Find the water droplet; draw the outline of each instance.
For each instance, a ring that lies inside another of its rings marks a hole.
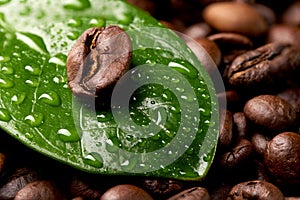
[[[180,79],[176,78],[172,78],[171,81],[173,83],[179,83],[180,81]]]
[[[10,75],[14,73],[14,69],[11,67],[3,66],[1,69],[1,73],[3,74]]]
[[[189,63],[185,61],[176,59],[177,60],[169,62],[168,66],[174,69],[182,74],[187,76],[191,78],[192,79],[197,78],[198,74],[197,70]]]
[[[29,139],[29,140],[33,139],[34,135],[33,137],[33,134],[26,132],[25,135],[25,137]]]
[[[122,169],[126,171],[130,171],[136,166],[138,161],[136,157],[131,158],[130,160],[126,160],[123,162],[121,164]]]
[[[8,79],[0,78],[0,87],[3,88],[10,88],[14,86],[14,82],[12,80]]]
[[[12,96],[11,101],[15,104],[19,105],[23,103],[26,97],[26,93],[22,92],[19,93]]]
[[[117,152],[116,151],[119,149],[116,145],[115,146],[111,140],[107,140],[106,143],[106,145],[105,146],[107,151],[111,153]]]
[[[90,7],[91,5],[90,6],[90,1],[88,0],[65,0],[64,3],[64,8],[66,9],[79,10],[83,10]]]
[[[205,155],[204,154],[203,159],[205,162],[209,162],[211,159],[211,155]]]
[[[0,62],[6,62],[10,61],[10,57],[6,56],[0,56]]]
[[[31,74],[34,75],[40,75],[41,73],[41,68],[39,67],[35,67],[28,65],[27,65],[23,68]]]
[[[39,36],[31,33],[19,32],[17,32],[16,35],[18,40],[22,41],[23,42],[27,45],[32,49],[36,50],[38,52],[43,54],[48,53],[48,51],[45,44],[43,39]]]
[[[61,83],[66,83],[67,80],[66,77],[59,75],[53,78],[54,83],[60,84]]]
[[[3,108],[0,108],[0,120],[3,121],[8,122],[11,118],[10,114],[8,110]]]
[[[82,25],[82,20],[78,18],[73,18],[69,20],[67,24],[69,25],[67,26],[74,27],[78,27]]]
[[[79,37],[79,33],[77,31],[74,31],[67,33],[67,37],[71,40],[75,40]]]
[[[96,18],[92,19],[89,21],[90,26],[94,26],[101,27],[105,26],[105,22],[106,24],[105,20],[101,19],[94,19]]]
[[[98,153],[94,152],[92,153],[91,153],[84,157],[84,162],[87,164],[97,168],[102,168],[103,166],[103,160],[102,158]]]
[[[111,113],[109,112],[102,112],[97,114],[97,118],[99,122],[105,122],[110,121],[113,117]]]
[[[55,92],[53,91],[49,91],[51,92],[41,94],[38,98],[38,100],[40,100],[45,103],[52,106],[59,106],[61,103],[61,99],[59,95]]]
[[[67,142],[75,142],[80,140],[80,138],[76,131],[71,131],[68,129],[59,129],[57,132],[57,133],[62,141]]]
[[[53,56],[55,57],[51,57],[48,61],[50,63],[62,66],[65,66],[66,64],[66,58],[61,56]]]
[[[42,124],[43,122],[44,117],[42,113],[33,113],[29,115],[27,115],[24,119],[24,121],[28,124],[34,127],[36,127]]]
[[[35,79],[33,80],[28,80],[30,79],[26,80],[25,81],[25,82],[28,86],[33,87],[38,87],[39,83],[39,81]]]
[[[183,88],[176,87],[176,90],[182,93],[186,90]]]

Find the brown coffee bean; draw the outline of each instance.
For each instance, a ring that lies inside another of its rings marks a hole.
[[[155,13],[155,3],[151,0],[128,0],[126,1],[133,5],[147,12],[152,15],[156,14]]]
[[[265,5],[256,3],[252,4],[253,8],[264,18],[268,26],[273,25],[276,21],[276,15],[274,11],[269,7]]]
[[[200,38],[204,38],[209,35],[211,31],[211,27],[207,24],[203,22],[201,23],[197,23],[192,25],[185,29],[183,33],[188,36],[192,38],[193,39]]]
[[[251,49],[252,49],[253,45],[252,41],[247,37],[243,35],[235,33],[217,33],[206,37],[210,40],[214,41],[220,49],[222,53],[223,58],[223,62],[226,64],[231,63],[234,58],[242,54]]]
[[[252,137],[251,136],[251,141],[253,148],[253,149],[258,155],[263,156],[266,150],[268,142],[270,141],[270,139],[264,135],[259,133],[254,133]]]
[[[286,9],[282,15],[282,22],[285,24],[298,25],[299,27],[300,23],[300,3],[299,1],[295,1]]]
[[[227,200],[236,200],[249,199],[270,200],[284,200],[284,196],[280,190],[274,185],[268,182],[264,181],[256,180],[252,180],[254,181],[249,181],[240,183],[234,186],[229,193],[227,197]]]
[[[100,199],[101,195],[100,191],[97,190],[90,187],[89,185],[82,181],[77,178],[74,178],[71,183],[70,186],[70,192],[72,197],[76,197],[79,196],[88,199]]]
[[[300,69],[300,51],[290,45],[281,43],[270,43],[254,50],[247,52],[242,55],[238,56],[232,63],[227,71],[227,75],[229,83],[234,86],[241,88],[251,88],[257,90],[270,90],[270,85],[274,85],[279,83],[283,85],[287,80],[291,80],[295,74],[298,74]]]
[[[218,93],[217,96],[219,100],[219,102],[226,102],[226,105],[220,105],[224,107],[221,108],[225,108],[227,104],[228,107],[232,107],[238,105],[238,104],[240,101],[241,100],[239,94],[238,95],[237,91],[233,90],[226,90],[228,91]]]
[[[287,89],[277,94],[277,96],[278,96],[291,104],[294,108],[298,114],[299,116],[300,114],[300,88],[290,88],[288,89]]]
[[[36,181],[27,185],[18,192],[15,197],[14,200],[22,200],[26,199],[35,200],[45,199],[50,200],[62,200],[66,199],[55,185],[54,183],[47,181]]]
[[[231,170],[236,169],[241,166],[245,164],[249,159],[252,153],[252,147],[251,142],[245,139],[240,139],[237,143],[235,147],[230,151],[225,153],[221,156],[220,163],[221,167],[223,167],[228,170]]]
[[[245,138],[247,134],[247,121],[245,116],[243,112],[237,112],[233,114],[233,118],[234,126],[237,132],[239,138]]]
[[[270,173],[273,178],[280,182],[287,183],[300,183],[300,135],[296,133],[290,132],[284,132],[277,135],[268,143],[266,151],[264,155],[264,162],[267,169]]]
[[[124,185],[118,185],[113,187],[108,190],[102,195],[101,200],[142,200],[153,200],[153,199],[147,192],[140,188],[136,186],[127,184],[122,184]]]
[[[268,42],[278,42],[290,44],[300,49],[300,39],[299,41],[300,35],[300,27],[295,25],[280,24],[276,24],[276,25],[271,26],[268,32],[267,41]]]
[[[208,192],[205,188],[201,187],[195,187],[183,191],[178,194],[171,197],[166,200],[210,200],[210,197]]]
[[[131,40],[124,30],[117,26],[110,26],[103,28],[90,28],[83,33],[78,39],[69,53],[67,60],[67,69],[69,85],[74,95],[87,95],[93,97],[103,89],[108,87],[116,82],[129,68],[132,53]]]
[[[20,190],[28,184],[32,182],[36,181],[40,178],[37,172],[30,169],[24,168],[19,168],[21,169],[16,169],[14,173],[10,176],[8,178],[7,182],[3,185],[1,186],[0,191],[0,199],[6,200],[4,199],[10,199],[14,198],[18,191]]]
[[[279,131],[287,129],[292,126],[295,122],[297,118],[296,117],[296,112],[294,108],[290,104],[284,100],[276,96],[272,95],[259,95],[247,101],[244,107],[244,113],[247,118],[255,124],[261,127],[267,128],[267,129],[275,131]]]
[[[155,180],[147,179],[143,181],[143,185],[145,189],[145,190],[149,191],[149,193],[153,194],[153,195],[162,197],[163,196],[168,196],[173,195],[177,193],[182,190],[183,186],[182,183],[176,180],[168,180],[163,179],[161,180],[153,179]]]
[[[232,2],[219,2],[208,5],[203,12],[203,17],[206,22],[214,28],[221,32],[233,32],[238,33],[249,36],[258,36],[266,32],[267,28],[267,25],[264,19],[254,8],[249,5],[244,3]]]
[[[220,127],[219,142],[221,146],[227,147],[231,144],[232,140],[232,134],[233,120],[232,113],[228,110],[221,110],[220,113]]]

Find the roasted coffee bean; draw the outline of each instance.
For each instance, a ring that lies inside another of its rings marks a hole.
[[[247,134],[247,121],[245,116],[243,112],[237,112],[233,114],[233,118],[234,126],[236,130],[237,134],[239,138],[245,138]]]
[[[203,17],[206,22],[214,28],[221,32],[233,32],[238,33],[249,36],[258,36],[266,32],[267,28],[267,24],[263,17],[252,7],[248,4],[235,2],[219,2],[208,5],[203,12]]]
[[[131,40],[124,30],[117,26],[106,26],[108,27],[90,28],[83,33],[78,39],[69,53],[66,64],[69,84],[73,94],[81,96],[90,96],[95,97],[101,90],[114,84],[129,68],[132,52]]]
[[[59,190],[55,184],[49,181],[36,181],[27,185],[19,191],[18,192],[14,198],[14,200],[22,200],[26,199],[35,200],[45,199],[50,200],[62,200],[66,199]]]
[[[245,53],[237,57],[232,63],[229,68],[227,72],[227,76],[230,84],[237,87],[242,88],[250,88],[258,90],[270,89],[270,85],[275,85],[275,83],[279,83],[284,84],[286,80],[292,79],[293,75],[298,73],[300,69],[300,51],[288,44],[280,43],[270,43],[254,50]]]
[[[300,135],[296,133],[290,132],[284,132],[277,135],[268,143],[266,151],[264,155],[264,163],[271,176],[279,182],[288,183],[295,183],[300,184]]]
[[[276,16],[274,11],[269,7],[265,5],[256,3],[252,3],[254,4],[251,4],[256,11],[264,18],[268,26],[273,25],[276,21]]]
[[[268,32],[267,41],[271,43],[272,42],[278,42],[290,44],[300,49],[300,39],[299,41],[300,35],[300,27],[295,25],[279,24],[278,24],[271,26],[271,27]]]
[[[240,139],[237,143],[235,147],[230,151],[229,152],[225,152],[221,157],[220,162],[221,167],[225,168],[227,170],[231,170],[236,169],[241,166],[245,164],[249,160],[252,153],[252,147],[251,142],[245,139]]]
[[[35,181],[39,180],[40,176],[39,175],[36,171],[30,169],[24,168],[18,168],[20,169],[16,169],[14,173],[7,178],[7,182],[3,185],[0,188],[0,199],[4,199],[2,200],[8,199],[12,199],[17,193],[20,190],[28,184]]]
[[[155,13],[155,3],[151,0],[128,0],[126,1],[133,5],[147,12],[152,15],[156,14]]]
[[[232,113],[228,110],[221,110],[220,113],[220,129],[219,140],[219,144],[222,146],[227,147],[231,144],[232,140],[232,134],[233,120]]]
[[[298,115],[298,119],[300,116],[300,88],[291,88],[284,90],[277,94],[277,96],[283,99],[292,105],[296,111]],[[298,120],[300,120],[299,118]]]
[[[208,39],[213,41],[217,44],[220,49],[222,53],[223,61],[226,64],[231,63],[234,58],[242,54],[251,49],[252,49],[253,45],[252,41],[247,37],[243,35],[235,33],[217,33],[207,37]]]
[[[113,187],[108,190],[102,195],[101,200],[143,200],[153,200],[153,199],[147,192],[140,188],[136,186],[127,184],[122,184],[124,185],[118,185]]]
[[[82,181],[77,178],[74,178],[71,183],[70,186],[70,192],[72,197],[76,197],[78,196],[82,197],[86,199],[100,199],[101,195],[100,191],[97,190],[92,188],[86,183]]]
[[[192,38],[193,39],[200,38],[204,38],[209,35],[211,31],[211,27],[207,24],[203,22],[202,23],[198,23],[194,24],[187,28],[183,31],[183,34],[188,36]]]
[[[298,25],[299,27],[300,23],[300,2],[298,1],[296,1],[290,5],[284,12],[282,15],[282,22],[285,24]]]
[[[150,193],[156,196],[160,197],[164,197],[173,195],[177,193],[182,190],[183,186],[181,182],[174,180],[164,179],[160,180],[156,179],[150,180],[152,179],[148,179],[143,181],[143,187]]]
[[[236,200],[249,199],[270,200],[284,200],[284,196],[280,190],[274,185],[270,183],[265,181],[253,180],[254,181],[249,181],[237,184],[231,190],[228,195],[227,200]]]
[[[266,150],[268,142],[271,140],[266,136],[262,134],[258,133],[254,133],[251,138],[251,142],[253,147],[253,149],[258,155],[263,156]]]
[[[227,90],[222,92],[221,92],[217,94],[217,96],[219,100],[219,102],[225,102],[225,105],[224,103],[220,105],[222,109],[226,108],[227,105],[230,108],[237,106],[241,100],[240,96],[239,95],[236,90]]]
[[[205,188],[201,187],[195,187],[183,191],[176,195],[169,198],[167,199],[170,200],[210,200],[210,197],[208,192]]]
[[[294,108],[290,104],[284,100],[276,96],[272,95],[260,95],[251,99],[245,104],[244,111],[245,116],[251,121],[258,126],[266,128],[270,130],[277,131],[285,130],[292,126],[296,121],[296,112]]]

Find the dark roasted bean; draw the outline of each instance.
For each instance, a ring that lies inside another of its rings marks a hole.
[[[181,182],[174,180],[167,180],[169,179],[163,180],[165,179],[161,180],[153,179],[155,180],[146,179],[148,180],[144,180],[143,185],[145,189],[146,190],[150,193],[156,196],[168,196],[173,195],[177,193],[182,190],[183,186]]]
[[[275,131],[279,131],[287,129],[293,125],[296,121],[296,112],[294,108],[290,104],[284,100],[276,96],[272,95],[261,95],[255,97],[251,99],[245,104],[244,111],[246,117],[255,124],[262,127]]]
[[[231,144],[232,140],[232,134],[233,120],[232,113],[228,110],[221,110],[220,115],[220,127],[219,142],[221,146],[227,147]]]
[[[270,139],[264,135],[259,133],[254,133],[252,136],[251,141],[253,148],[253,149],[258,155],[263,156],[266,150],[268,142],[270,141]]]
[[[239,138],[245,138],[247,134],[247,121],[245,116],[243,112],[237,112],[233,114],[233,118],[234,126],[235,127]]]
[[[284,132],[277,135],[268,143],[266,151],[264,155],[264,162],[268,171],[270,172],[271,176],[279,182],[288,183],[300,183],[300,135],[296,133],[290,132]]]
[[[264,181],[254,180],[255,181],[250,181],[241,183],[234,186],[231,190],[228,195],[227,200],[236,200],[249,199],[270,200],[284,200],[284,197],[281,191],[274,185],[268,182]]]

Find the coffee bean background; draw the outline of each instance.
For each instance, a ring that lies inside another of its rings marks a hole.
[[[79,171],[33,151],[1,131],[0,136],[0,199],[72,199],[76,200],[109,199],[183,199],[217,200],[224,199],[300,199],[300,42],[300,1],[242,0],[227,1],[215,0],[127,0],[131,3],[144,10],[170,28],[188,35],[205,48],[216,64],[224,82],[226,91],[218,93],[218,98],[227,100],[227,108],[220,108],[224,125],[220,127],[220,138],[214,162],[206,178],[201,181],[182,181],[166,179],[157,179],[145,177],[105,176],[91,174]],[[193,50],[211,74],[216,69],[206,65],[205,57],[197,54],[197,48]]]

